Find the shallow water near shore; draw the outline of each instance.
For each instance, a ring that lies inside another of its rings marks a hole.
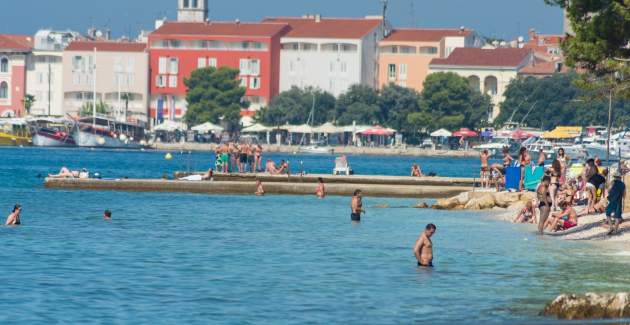
[[[212,196],[192,194],[99,192],[47,190],[42,187],[43,179],[37,177],[57,170],[61,165],[98,171],[107,177],[156,177],[176,169],[202,169],[210,154],[176,155],[172,162],[163,160],[164,153],[18,148],[0,148],[0,183],[0,215],[4,218],[16,201],[24,204],[23,227],[0,227],[0,302],[2,323],[92,323],[384,323],[548,323],[552,320],[537,316],[543,305],[561,292],[626,291],[630,289],[630,256],[619,247],[611,248],[589,243],[537,238],[532,227],[505,223],[481,213],[406,209],[373,209],[373,205],[412,206],[417,200],[365,198],[368,211],[360,225],[350,224],[348,198],[331,197],[324,200],[293,196]],[[438,167],[444,176],[462,176],[477,168],[477,159],[432,158],[401,160],[378,157],[350,157],[365,174],[406,175],[410,160]],[[431,221],[439,227],[435,237],[435,269],[417,269],[410,249],[425,225]],[[285,156],[304,161],[310,172],[329,172],[331,156]],[[105,208],[113,209],[114,220],[103,221],[101,215]]]

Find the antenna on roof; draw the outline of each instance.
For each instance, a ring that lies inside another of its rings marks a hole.
[[[390,31],[389,30],[387,22],[387,20],[388,0],[380,0],[380,1],[382,5],[382,11],[383,31],[383,38],[387,37],[388,36]]]

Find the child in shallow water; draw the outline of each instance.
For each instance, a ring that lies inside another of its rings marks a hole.
[[[533,203],[530,201],[528,201],[525,206],[519,213],[515,219],[514,218],[513,223],[534,223],[535,221],[535,211],[533,207]]]

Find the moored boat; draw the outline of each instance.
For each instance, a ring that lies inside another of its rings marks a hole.
[[[299,153],[312,154],[332,154],[334,153],[334,149],[332,147],[328,147],[324,146],[325,147],[313,145],[315,146],[310,146],[300,147],[298,150]]]
[[[92,117],[79,119],[75,124],[73,132],[73,136],[77,146],[82,147],[102,148],[139,149],[145,147],[144,138],[144,128],[138,125],[121,122],[105,117],[99,117],[93,118]]]
[[[53,118],[48,117],[44,118],[34,118],[29,120],[29,122],[33,136],[33,145],[41,147],[71,147],[76,146],[76,143],[72,136],[72,121],[62,118]]]
[[[28,126],[26,120],[19,118],[11,118],[7,119],[0,119],[0,145],[5,146],[24,146],[31,145],[32,140]]]

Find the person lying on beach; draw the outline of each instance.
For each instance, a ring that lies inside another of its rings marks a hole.
[[[191,175],[179,178],[179,180],[184,181],[208,181],[206,180],[212,181],[213,179],[213,169],[209,169],[206,173],[200,175],[198,174]]]
[[[319,177],[321,178],[318,178],[318,185],[316,190],[316,194],[317,198],[322,199],[326,196],[325,187],[323,178]]]
[[[22,210],[22,208],[20,204],[16,204],[13,209],[12,213],[8,216],[6,220],[5,225],[10,226],[21,225],[20,215]]]
[[[578,215],[571,205],[566,202],[562,202],[560,206],[562,210],[557,212],[552,213],[550,217],[547,221],[545,228],[551,231],[556,231],[567,230],[574,227],[578,225]]]
[[[277,169],[275,164],[272,160],[268,159],[266,163],[265,172],[266,172],[270,174],[277,174]]]
[[[276,174],[288,174],[288,164],[285,160],[281,160],[280,163],[280,167],[276,170]]]
[[[433,253],[431,237],[433,236],[436,231],[436,226],[433,224],[428,224],[423,232],[419,237],[414,245],[413,252],[415,256],[419,267],[433,267]]]
[[[414,177],[423,177],[422,172],[418,164],[413,164],[411,170],[411,176]]]
[[[62,167],[59,172],[58,174],[49,174],[48,177],[51,178],[79,178],[80,174],[80,171],[72,171],[70,170],[66,167]]]
[[[256,183],[256,190],[255,195],[258,196],[263,196],[265,195],[265,191],[262,182],[259,180],[257,180]]]
[[[528,201],[523,209],[521,209],[519,213],[513,221],[513,223],[535,223],[535,210],[534,210],[532,201]]]

